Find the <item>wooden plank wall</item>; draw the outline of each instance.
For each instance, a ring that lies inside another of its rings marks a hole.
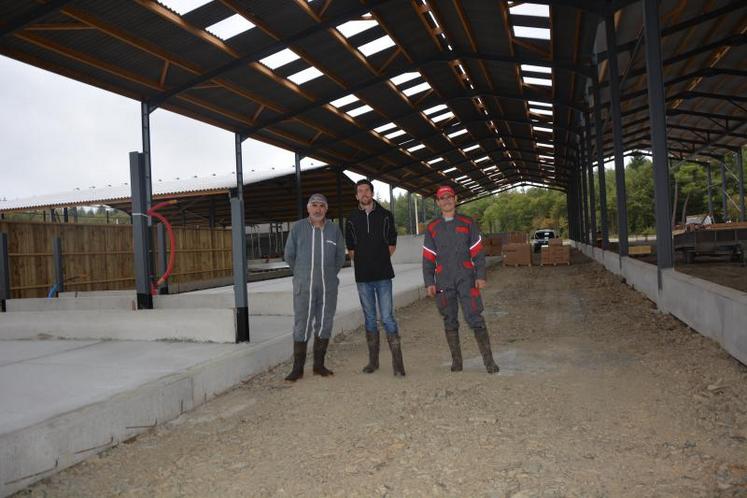
[[[13,298],[46,297],[54,281],[54,269],[52,246],[55,237],[62,237],[63,263],[66,291],[116,290],[134,288],[132,225],[106,225],[23,222],[0,220],[0,232],[8,233],[11,294]],[[174,270],[170,282],[180,283],[231,276],[231,230],[198,228],[174,228],[177,253]]]

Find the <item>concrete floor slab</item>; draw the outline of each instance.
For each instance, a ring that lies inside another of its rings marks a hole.
[[[85,341],[71,340],[63,341],[59,340],[41,341],[30,341],[26,340],[14,341],[2,341],[2,348],[0,348],[0,367],[6,365],[33,359],[37,359],[65,351],[87,347],[98,343],[98,341]]]

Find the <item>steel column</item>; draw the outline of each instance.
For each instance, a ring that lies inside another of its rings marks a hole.
[[[6,301],[11,298],[10,279],[9,256],[8,234],[4,232],[0,232],[0,312],[6,312]]]
[[[592,85],[594,104],[594,120],[596,135],[596,143],[597,163],[599,188],[600,220],[602,236],[602,249],[607,250],[609,246],[609,238],[608,217],[606,195],[606,183],[603,152],[603,135],[601,115],[601,96],[599,86],[597,69],[593,71]]]
[[[615,29],[613,15],[609,14],[605,19],[606,38],[609,56],[608,61],[608,68],[610,99],[610,106],[613,134],[614,156],[616,179],[616,191],[618,218],[618,256],[623,257],[628,255],[628,238],[625,179],[622,122],[620,103],[619,75]]]
[[[412,213],[412,196],[411,192],[407,192],[407,220],[408,220],[407,224],[408,234],[414,234],[413,226]]]
[[[393,188],[392,184],[389,184],[389,201],[390,199],[389,206],[390,210],[394,216],[394,199]]]
[[[591,137],[591,121],[589,113],[586,113],[584,117],[585,121],[585,139],[586,157],[588,177],[589,193],[591,231],[590,232],[590,243],[593,247],[596,243],[597,224],[596,217],[596,204],[594,184],[593,163]]]
[[[159,275],[163,275],[167,269],[168,263],[167,241],[166,226],[162,223],[157,224],[157,243],[158,251],[157,264],[157,272]],[[158,292],[160,295],[169,294],[168,281],[166,281],[159,287]]]
[[[300,164],[302,156],[298,153],[295,154],[295,175],[296,185],[297,207],[297,220],[304,218],[303,201],[303,195],[301,181],[301,171]]]
[[[738,179],[739,183],[738,187],[739,197],[739,221],[744,223],[745,219],[745,206],[744,183],[744,177],[743,154],[741,145],[737,150],[735,158],[736,166],[738,170]]]
[[[148,232],[146,199],[144,155],[137,152],[131,152],[129,156],[130,164],[130,179],[132,206],[131,210],[132,216],[134,259],[134,268],[138,309],[153,309],[153,302],[150,287],[150,275],[148,267],[149,255],[148,242]]]
[[[215,199],[212,195],[210,198],[210,202],[208,214],[208,225],[211,229],[215,228]]]
[[[340,229],[344,233],[343,209],[342,192],[342,182],[343,168],[339,166],[336,171],[336,191],[338,210],[338,221]]]
[[[63,219],[64,223],[69,223],[69,214],[68,209],[69,208],[65,207],[63,209]]]
[[[711,218],[712,222],[715,222],[715,215],[713,210],[712,197],[712,172],[711,165],[710,163],[706,165],[707,177],[707,199],[708,213]]]
[[[726,172],[725,161],[725,157],[722,157],[720,164],[721,183],[722,203],[722,222],[726,222],[728,219],[728,204],[727,185]]]
[[[141,128],[144,169],[144,185],[145,189],[144,194],[145,210],[142,212],[147,212],[152,206],[152,184],[151,161],[150,121],[150,114],[153,109],[146,102],[141,102]],[[154,274],[154,262],[152,231],[150,229],[146,231],[147,261],[146,259],[148,274],[151,278]],[[146,221],[148,229],[152,226],[152,218],[147,216]]]
[[[236,343],[250,341],[247,287],[247,276],[248,272],[246,252],[246,236],[244,212],[243,179],[243,165],[241,148],[243,140],[240,134],[235,133],[236,188],[230,198],[232,233],[232,256],[235,306],[236,328]]]
[[[581,147],[579,157],[579,170],[582,194],[583,214],[583,228],[582,241],[588,244],[589,242],[589,226],[590,224],[589,219],[590,219],[589,210],[588,193],[587,178],[585,164],[585,159],[583,153],[583,149]]]
[[[664,88],[659,16],[659,0],[643,0],[643,17],[644,21],[646,65],[652,152],[653,156],[656,238],[656,250],[658,274],[658,287],[662,289],[661,270],[673,267],[674,262],[671,225],[669,217],[670,207],[669,172],[666,121],[666,104]]]
[[[63,270],[62,247],[62,239],[56,236],[53,240],[53,256],[55,280],[56,296],[61,292],[64,292],[64,274]]]

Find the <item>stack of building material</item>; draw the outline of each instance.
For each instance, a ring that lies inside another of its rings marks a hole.
[[[561,244],[555,243],[547,246],[543,246],[541,250],[541,265],[551,265],[555,266],[559,264],[566,265],[570,265],[570,246],[564,246]]]
[[[503,246],[503,262],[504,266],[531,266],[532,261],[531,250],[531,246],[526,243],[510,243]]]

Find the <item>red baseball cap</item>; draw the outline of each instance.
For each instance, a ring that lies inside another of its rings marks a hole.
[[[436,198],[439,199],[443,196],[447,194],[454,196],[456,195],[454,190],[451,186],[445,185],[446,186],[441,186],[437,189],[436,194]]]

